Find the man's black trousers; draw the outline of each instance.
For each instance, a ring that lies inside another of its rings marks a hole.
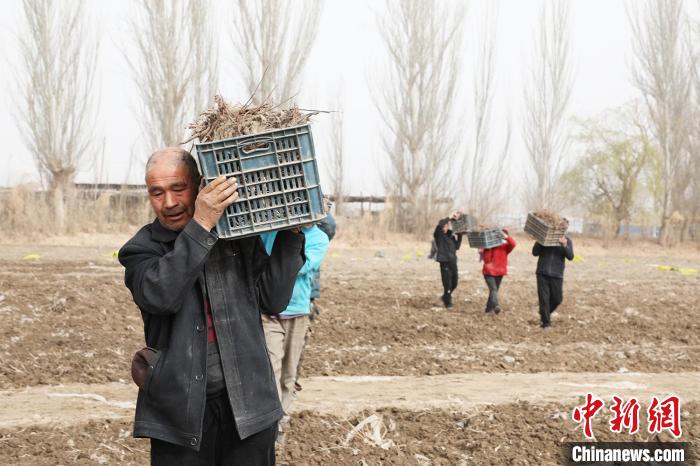
[[[444,292],[442,298],[445,305],[451,304],[452,302],[451,296],[452,292],[458,286],[458,277],[457,262],[455,261],[440,262],[440,268],[442,281]]]
[[[221,395],[207,399],[203,423],[202,441],[199,452],[192,449],[151,438],[151,466],[166,466],[253,465],[275,465],[275,445],[278,429],[277,423],[268,428],[245,439],[241,440],[236,429],[234,420],[227,394],[225,390]]]
[[[551,313],[555,311],[563,299],[563,278],[550,277],[545,275],[537,274],[537,284],[539,303],[539,309],[542,325],[547,326],[551,324],[550,317]]]

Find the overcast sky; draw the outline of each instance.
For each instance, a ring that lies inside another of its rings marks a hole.
[[[297,101],[302,108],[329,108],[336,94],[340,93],[345,123],[345,145],[348,181],[352,194],[382,194],[378,167],[383,163],[380,142],[381,122],[372,100],[371,87],[392,84],[382,65],[384,56],[375,18],[382,5],[372,0],[327,0],[315,46],[311,51],[302,88]],[[100,141],[98,154],[104,154],[104,170],[100,175],[96,167],[82,167],[77,181],[140,182],[142,178],[142,163],[153,148],[147,147],[134,110],[138,105],[138,97],[123,55],[123,45],[130,42],[128,19],[135,9],[130,1],[114,2],[92,0],[87,3],[97,31],[101,31],[100,82],[100,112],[94,136]],[[632,59],[631,39],[625,4],[623,0],[570,0],[570,34],[575,80],[570,109],[571,116],[585,117],[621,104],[637,95],[630,81],[629,65]],[[500,0],[497,51],[494,142],[502,138],[506,120],[510,117],[513,129],[511,176],[517,180],[525,157],[521,129],[523,87],[532,55],[540,5],[539,0]],[[0,120],[5,148],[0,154],[0,186],[39,180],[31,156],[23,144],[14,122],[12,98],[14,70],[20,67],[17,52],[17,37],[21,16],[21,2],[17,0],[0,0],[3,6],[0,22],[1,62],[5,71],[0,74]],[[462,70],[464,97],[459,104],[463,111],[465,139],[469,137],[470,100],[466,99],[474,66],[473,49],[487,0],[470,1],[464,27],[464,53]],[[219,11],[222,73],[221,92],[230,102],[248,99],[235,71],[235,53],[226,29],[228,8],[217,4]],[[326,140],[329,131],[328,118],[322,115],[315,119],[314,132],[320,163],[325,171]]]

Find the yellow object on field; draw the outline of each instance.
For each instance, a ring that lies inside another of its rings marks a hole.
[[[414,258],[412,254],[407,254],[402,256],[402,260],[412,260]]]
[[[674,266],[663,265],[656,266],[656,270],[667,271],[673,271],[681,273],[681,275],[688,276],[696,274],[700,271],[699,269],[691,268],[685,268]]]
[[[665,271],[671,271],[675,269],[671,266],[659,265],[655,268],[658,270]]]
[[[576,263],[584,262],[585,260],[583,256],[578,255],[574,255],[573,262]]]
[[[422,253],[424,252],[418,251],[415,252],[416,257],[423,257],[424,254]]]
[[[40,259],[40,255],[36,254],[29,254],[25,256],[24,256],[23,260],[36,260]]]

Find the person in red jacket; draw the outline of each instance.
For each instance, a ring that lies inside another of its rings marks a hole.
[[[507,266],[508,256],[515,247],[517,242],[509,235],[507,229],[502,229],[505,241],[500,245],[496,247],[488,249],[481,249],[480,251],[483,262],[483,267],[482,272],[489,290],[489,296],[486,305],[486,313],[493,313],[498,314],[501,310],[498,300],[498,293],[503,276],[507,275]]]

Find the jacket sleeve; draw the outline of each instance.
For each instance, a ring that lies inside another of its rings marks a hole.
[[[543,246],[541,245],[537,242],[535,242],[534,246],[533,244],[532,255],[535,256],[540,256],[543,251]]]
[[[336,233],[337,224],[333,216],[329,212],[323,221],[319,223],[318,227],[325,233],[329,240],[333,240]]]
[[[508,237],[506,240],[506,250],[508,254],[516,247],[516,242],[514,238],[512,236],[508,235]]]
[[[431,242],[430,252],[428,256],[429,259],[434,259],[436,256],[437,252],[437,248],[435,240],[433,239]]]
[[[298,273],[299,275],[318,271],[328,249],[330,241],[320,228],[313,226],[310,231],[311,234],[305,236],[304,254],[306,257],[304,264]]]
[[[136,239],[130,241],[120,249],[118,257],[120,262],[125,268],[125,284],[132,294],[133,300],[142,311],[152,314],[174,314],[180,310],[185,293],[191,290],[203,268],[207,258],[218,238],[216,234],[207,231],[192,219],[174,241],[174,249],[164,255],[153,246]]]
[[[304,247],[304,235],[285,230],[277,234],[269,257],[267,254],[262,240],[258,237],[256,243],[255,261],[256,267],[256,288],[261,312],[272,315],[281,313],[287,306],[292,294],[297,274],[305,262]]]
[[[566,259],[571,260],[573,260],[574,256],[573,245],[571,239],[567,237],[567,244],[564,248],[564,252]]]
[[[481,261],[485,264],[483,265],[489,264],[492,260],[492,251],[493,250],[484,248],[479,250],[480,254],[480,261]]]

